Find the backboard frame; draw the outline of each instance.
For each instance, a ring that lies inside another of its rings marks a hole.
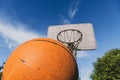
[[[58,25],[49,26],[48,29],[48,38],[51,38],[57,40],[57,34],[62,31],[68,29],[74,29],[78,30],[82,33],[83,37],[81,42],[80,42],[78,47],[77,50],[92,50],[96,49],[96,41],[94,33],[93,25],[90,23],[83,23],[81,24],[72,24]]]

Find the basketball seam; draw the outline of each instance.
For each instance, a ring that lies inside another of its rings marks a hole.
[[[43,41],[52,43],[58,45],[63,48],[68,52],[70,53],[70,51],[68,51],[65,47],[60,45],[56,43],[51,41],[41,40],[33,40],[36,41]]]

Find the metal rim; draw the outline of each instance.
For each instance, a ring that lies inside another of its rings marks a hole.
[[[57,40],[63,43],[69,44],[72,43],[78,42],[82,40],[82,36],[83,36],[81,32],[79,30],[73,29],[65,29],[67,30],[63,30],[57,34]],[[78,33],[79,33],[79,38],[76,40],[72,42],[69,42],[61,40],[59,37],[61,34],[67,32],[68,31],[72,31],[70,32],[74,31]]]

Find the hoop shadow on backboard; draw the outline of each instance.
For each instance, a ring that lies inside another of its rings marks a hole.
[[[82,24],[75,24],[59,25],[49,26],[48,31],[48,38],[51,38],[57,40],[61,42],[69,48],[75,57],[76,57],[76,51],[83,50],[91,50],[96,49],[96,42],[94,33],[93,26],[91,23],[86,23]]]

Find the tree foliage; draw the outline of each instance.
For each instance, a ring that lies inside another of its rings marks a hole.
[[[94,63],[94,69],[92,74],[91,77],[92,80],[120,80],[120,49],[113,49],[111,50],[107,52],[106,52],[104,56],[100,58],[98,58],[96,63]]]

